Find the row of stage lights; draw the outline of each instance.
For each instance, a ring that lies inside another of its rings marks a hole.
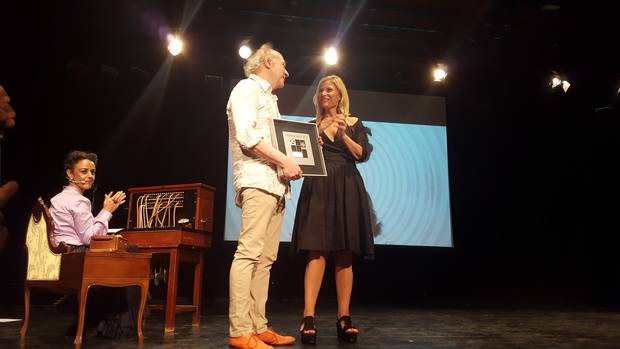
[[[170,35],[168,37],[168,50],[171,55],[176,56],[182,52],[183,48],[183,41],[178,36]],[[323,60],[326,65],[331,66],[338,64],[338,53],[335,47],[332,46],[325,49],[323,56]],[[447,67],[442,64],[438,64],[433,70],[433,81],[440,82],[445,80],[447,76]],[[249,58],[253,51],[251,47],[246,44],[242,44],[239,48],[238,53],[241,58],[245,59]]]
[[[327,66],[332,66],[337,64],[339,58],[337,49],[333,45],[324,50],[323,57],[323,61]],[[433,70],[433,81],[440,82],[445,80],[447,76],[447,67],[442,64],[438,64]],[[246,44],[242,44],[239,49],[238,53],[241,58],[246,59],[253,53],[252,49]]]
[[[551,79],[549,83],[552,89],[561,88],[566,93],[571,85],[567,79],[553,70]],[[168,51],[174,56],[176,56],[182,52],[183,46],[182,40],[178,36],[168,35]],[[338,61],[338,52],[336,48],[331,46],[324,50],[323,59],[324,63],[329,66],[337,65]],[[433,68],[432,73],[433,81],[437,82],[441,82],[445,80],[448,74],[448,69],[446,65],[442,64],[438,64]],[[246,59],[251,55],[253,51],[251,47],[246,44],[242,44],[239,48],[238,53],[241,58]],[[620,95],[620,87],[616,93]]]

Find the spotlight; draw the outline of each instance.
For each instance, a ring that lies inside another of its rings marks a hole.
[[[553,75],[550,82],[550,87],[555,88],[559,86],[561,86],[564,92],[566,93],[570,86],[571,85],[569,81],[561,77],[557,72],[553,71]]]
[[[563,80],[562,83],[562,87],[565,93],[566,93],[570,86],[570,84],[567,80]]]
[[[168,51],[174,56],[176,56],[182,52],[183,48],[183,43],[180,38],[171,34],[169,34],[167,38],[168,40]]]
[[[248,46],[246,44],[242,44],[244,45],[241,45],[238,51],[239,56],[244,59],[247,59],[252,53],[252,49]]]
[[[323,58],[324,60],[327,65],[335,65],[338,61],[338,56],[337,51],[335,47],[331,46],[325,52]]]
[[[439,82],[444,81],[447,76],[447,69],[443,64],[439,64],[434,68],[433,73],[433,80],[437,82]]]

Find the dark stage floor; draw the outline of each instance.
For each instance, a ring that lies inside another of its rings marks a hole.
[[[616,310],[595,309],[588,307],[574,307],[471,305],[452,306],[444,304],[435,306],[389,305],[355,305],[354,319],[361,332],[358,345],[338,345],[335,328],[335,303],[322,300],[323,305],[319,310],[318,324],[319,334],[317,348],[493,348],[620,348],[620,312]],[[83,348],[227,348],[227,305],[225,299],[209,302],[203,310],[202,325],[193,330],[189,314],[181,314],[177,316],[176,334],[173,339],[165,339],[163,335],[163,315],[154,312],[147,320],[144,329],[146,338],[143,346],[139,346],[133,339],[111,340],[85,336]],[[63,333],[72,319],[71,315],[61,314],[52,306],[34,306],[31,313],[32,318],[29,333],[24,344],[24,348],[71,348],[73,338],[64,337]],[[272,301],[269,306],[271,323],[277,330],[295,335],[300,318],[301,300]],[[20,322],[0,323],[0,348],[19,348],[18,332]],[[22,307],[6,307],[0,310],[0,318],[22,318]],[[302,348],[300,342],[289,348]]]

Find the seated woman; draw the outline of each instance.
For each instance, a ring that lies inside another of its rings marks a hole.
[[[64,242],[69,248],[69,252],[83,252],[87,250],[93,236],[106,235],[108,230],[108,224],[113,214],[125,201],[126,196],[124,192],[109,193],[105,195],[102,210],[94,217],[91,211],[91,201],[82,194],[92,188],[95,179],[97,160],[97,154],[81,151],[72,151],[66,157],[64,163],[66,177],[68,183],[61,192],[51,199],[50,214],[54,223],[54,229],[53,236],[56,243]],[[135,324],[140,297],[138,287],[116,288],[109,288],[93,288],[88,297],[85,324],[92,326],[97,325],[97,334],[104,337],[115,338],[134,333]],[[77,321],[67,330],[67,335],[74,336],[77,326]],[[76,305],[70,304],[71,311],[75,311]]]
[[[62,191],[51,199],[50,213],[54,223],[54,231],[53,235],[56,243],[65,242],[73,251],[84,250],[90,245],[90,240],[94,236],[107,234],[108,224],[114,211],[125,202],[126,194],[121,191],[104,195],[103,209],[94,217],[91,211],[91,201],[84,196],[84,192],[92,188],[95,179],[97,160],[97,154],[80,151],[72,151],[66,156],[64,164],[68,185],[64,187]]]

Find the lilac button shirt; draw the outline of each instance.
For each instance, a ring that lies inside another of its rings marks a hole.
[[[72,186],[66,186],[62,191],[51,199],[50,213],[54,223],[54,231],[53,235],[56,243],[62,242],[73,245],[90,245],[91,236],[106,235],[108,228],[108,224],[112,216],[112,214],[103,208],[95,218],[91,211],[91,204],[90,200],[83,196],[78,189]]]

